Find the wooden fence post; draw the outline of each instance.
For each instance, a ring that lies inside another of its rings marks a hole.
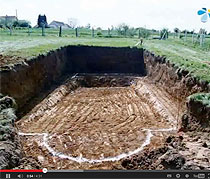
[[[187,40],[187,30],[185,30],[185,43]]]
[[[108,36],[110,37],[111,36],[110,29],[109,27],[108,29]]]
[[[141,31],[139,27],[138,36],[139,40],[141,37]]]
[[[45,28],[43,24],[42,27],[42,36],[45,36]]]
[[[200,46],[203,47],[204,41],[204,37],[203,30],[200,34]]]
[[[59,37],[62,37],[62,26],[60,26],[59,31]]]
[[[204,45],[205,41],[205,33],[203,31],[202,36],[202,47]]]
[[[78,28],[75,28],[76,36],[77,38],[78,36]]]
[[[194,45],[194,33],[193,31],[192,38],[192,42]]]
[[[178,37],[180,40],[181,33],[180,29],[178,33]]]
[[[10,37],[12,34],[12,26],[9,27],[10,33]]]
[[[95,35],[94,34],[94,28],[92,28],[92,37],[93,39]]]
[[[28,25],[28,35],[29,37],[31,32],[30,31],[30,27]]]

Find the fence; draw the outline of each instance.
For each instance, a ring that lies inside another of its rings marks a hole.
[[[82,28],[70,29],[56,28],[58,29],[48,28],[43,28],[45,29],[39,28],[15,28],[11,30],[9,29],[4,28],[0,28],[0,35],[2,35],[9,36],[7,35],[16,36],[49,36],[68,37],[107,37],[112,37],[119,38],[124,37],[124,36],[117,34],[119,33],[115,30],[106,30],[90,29]]]
[[[41,28],[13,28],[12,30],[4,28],[0,28],[0,37],[3,36],[30,36],[34,37],[38,36],[57,37],[75,37],[96,38],[100,37],[107,38],[139,38],[160,39],[160,31],[144,30],[144,32],[141,31],[141,29],[134,31],[136,32],[132,34],[132,36],[127,33],[127,35],[123,35],[118,32],[117,30],[113,30],[107,29],[108,30],[94,29],[80,28],[72,29],[68,29],[56,28],[58,29],[48,28],[43,29]],[[184,43],[189,46],[201,46],[201,48],[210,49],[210,35],[200,34],[192,33],[194,34],[186,33],[169,33],[169,39],[179,41],[179,42]],[[145,31],[148,31],[146,32],[148,36],[145,37]]]

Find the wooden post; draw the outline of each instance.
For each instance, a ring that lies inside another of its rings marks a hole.
[[[43,23],[42,28],[42,36],[45,36],[45,28]]]
[[[192,42],[194,45],[194,33],[193,31],[192,38]]]
[[[60,26],[59,31],[59,37],[62,37],[62,26]]]
[[[94,28],[92,28],[92,36],[94,39]]]
[[[31,30],[30,32],[30,27],[28,25],[28,36],[30,36]]]
[[[206,37],[205,33],[203,33],[203,46],[205,43],[205,37]]]
[[[78,36],[78,28],[75,28],[76,36],[77,38]]]
[[[141,37],[141,31],[139,27],[138,36],[139,40]]]
[[[200,45],[202,48],[203,44],[203,30],[200,34]]]
[[[12,26],[9,27],[10,33],[10,37],[12,34]]]
[[[185,30],[185,43],[187,40],[187,30]]]
[[[108,36],[110,37],[111,36],[110,29],[109,27],[108,29]]]

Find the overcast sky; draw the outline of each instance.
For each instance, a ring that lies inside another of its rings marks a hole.
[[[172,30],[177,27],[183,30],[186,29],[191,30],[195,29],[196,31],[203,27],[210,33],[210,17],[207,23],[202,23],[200,20],[201,17],[196,14],[198,10],[204,7],[210,10],[210,0],[0,0],[0,15],[15,15],[15,10],[17,9],[19,19],[26,19],[31,21],[32,25],[36,25],[38,14],[46,14],[48,22],[49,23],[53,20],[61,21],[67,23],[69,18],[74,18],[78,19],[80,25],[85,25],[89,22],[92,26],[106,28],[113,26],[115,26],[123,22],[135,27],[144,27],[154,29],[168,28]]]

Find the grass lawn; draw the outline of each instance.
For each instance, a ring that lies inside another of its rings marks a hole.
[[[100,37],[92,38],[90,34],[76,38],[73,34],[67,35],[67,33],[62,37],[57,37],[57,32],[53,34],[47,34],[43,37],[37,34],[29,36],[27,33],[23,34],[15,34],[15,33],[11,36],[7,34],[0,32],[0,54],[5,55],[17,57],[21,57],[25,59],[29,60],[37,55],[47,53],[48,51],[56,49],[63,46],[70,45],[77,45],[79,44],[84,45],[105,46],[120,47],[124,47],[128,46],[132,47],[138,42],[138,38],[110,38]],[[201,48],[198,43],[197,45],[192,44],[190,36],[185,43],[184,40],[171,37],[166,40],[144,40],[143,48],[153,52],[157,55],[165,56],[173,63],[182,68],[186,69],[190,71],[192,75],[197,77],[200,79],[210,82],[210,38],[206,38],[205,47]]]
[[[168,60],[169,60],[176,65],[191,72],[192,75],[197,77],[200,79],[210,82],[210,39],[206,39],[206,45],[203,49],[198,45],[192,45],[192,42],[186,42],[186,44],[183,40],[170,38],[171,39],[165,40],[147,40],[144,45],[144,48],[154,52],[157,55],[166,56]]]
[[[209,108],[210,108],[210,93],[197,93],[195,94],[194,94],[188,97],[188,99],[192,99],[192,100],[200,102],[205,106]]]

